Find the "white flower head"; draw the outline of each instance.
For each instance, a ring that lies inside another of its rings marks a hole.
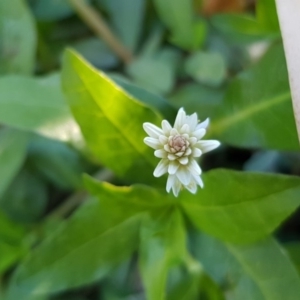
[[[155,149],[154,155],[161,159],[153,173],[156,178],[168,173],[166,189],[168,193],[172,188],[173,194],[177,197],[181,189],[185,188],[192,193],[196,193],[198,184],[203,189],[203,182],[200,176],[202,171],[196,160],[199,157],[204,153],[213,150],[219,146],[221,142],[214,140],[201,140],[206,133],[206,129],[209,123],[209,118],[202,123],[198,123],[198,117],[196,113],[189,116],[185,112],[183,108],[180,107],[173,128],[166,119],[162,121],[162,129],[148,122],[143,124],[143,128],[149,136],[144,139],[145,144]]]

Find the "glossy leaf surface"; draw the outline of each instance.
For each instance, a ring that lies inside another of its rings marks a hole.
[[[218,169],[207,173],[203,177],[205,188],[199,191],[196,196],[189,194],[186,192],[180,196],[181,204],[188,217],[197,228],[223,240],[240,243],[248,243],[262,238],[272,232],[286,218],[299,207],[300,203],[299,195],[300,189],[300,179],[292,176],[274,175],[255,173],[249,173]]]
[[[56,75],[39,78],[27,78],[19,76],[7,76],[0,79],[0,122],[7,125],[23,130],[36,132],[48,137],[64,141],[74,141],[74,143],[81,140],[80,134],[78,126],[74,121],[60,89],[59,77]]]
[[[146,121],[156,124],[161,123],[161,117],[155,112],[131,96],[102,73],[96,70],[75,53],[71,51],[66,51],[64,58],[64,64],[62,77],[63,87],[73,114],[79,125],[89,147],[97,158],[107,167],[111,169],[119,176],[129,180],[134,179],[140,182],[153,179],[152,173],[157,162],[151,149],[143,143],[143,139],[146,135],[141,125]]]

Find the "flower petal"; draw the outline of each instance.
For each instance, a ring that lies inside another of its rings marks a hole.
[[[208,126],[210,121],[208,117],[206,120],[200,123],[196,126],[196,130],[201,129],[199,128],[203,128],[206,129]]]
[[[197,192],[197,185],[195,181],[194,180],[190,180],[192,181],[187,185],[184,186],[187,190],[194,194]]]
[[[196,128],[198,121],[198,117],[196,113],[195,113],[191,115],[186,117],[186,122],[189,126],[191,131],[194,131]]]
[[[168,121],[167,120],[163,120],[161,124],[162,125],[162,129],[164,133],[165,134],[169,135],[170,131],[171,131],[172,127]]]
[[[196,130],[191,134],[198,139],[198,140],[202,138],[206,133],[206,131],[204,128],[200,128]]]
[[[185,156],[189,156],[192,152],[192,149],[190,148],[188,148],[185,153]]]
[[[189,160],[187,156],[182,156],[184,157],[179,158],[179,162],[183,165],[187,165],[189,161]]]
[[[164,145],[168,142],[168,138],[164,135],[160,135],[159,138],[160,143],[163,145]]]
[[[170,192],[171,189],[175,183],[176,177],[175,175],[169,175],[167,180],[166,191],[169,192]]]
[[[196,148],[194,148],[193,151],[193,157],[200,157],[202,153],[202,151],[200,149]]]
[[[211,151],[219,146],[220,146],[220,142],[216,140],[205,140],[201,141],[198,141],[195,146],[201,149],[203,154],[204,153]]]
[[[184,124],[180,129],[181,130],[179,130],[181,134],[189,133],[190,132],[190,128],[188,124]]]
[[[194,159],[191,159],[190,162],[187,167],[190,172],[194,175],[200,175],[201,173],[202,172],[200,167]]]
[[[170,163],[169,161],[168,172],[168,173],[172,175],[175,174],[179,167],[179,163],[176,161],[171,161]]]
[[[172,161],[178,158],[173,154],[169,153],[168,155],[168,159]]]
[[[153,175],[156,177],[159,177],[166,173],[168,170],[168,160],[166,159],[162,159],[158,164],[154,171]]]
[[[188,185],[190,183],[191,179],[191,173],[185,168],[179,168],[177,172],[176,173],[177,178],[178,178],[183,185]]]
[[[163,133],[162,129],[161,129],[153,124],[151,123],[145,122],[147,123],[143,123],[143,127],[146,132],[150,137],[157,138],[161,135],[163,134]]]
[[[162,149],[158,149],[160,150],[156,150],[154,153],[155,156],[159,158],[167,158],[167,152]]]
[[[193,174],[193,178],[198,185],[202,188],[204,187],[204,184],[200,176],[194,175]]]
[[[179,130],[183,125],[185,122],[186,118],[186,114],[183,108],[180,108],[178,112],[175,120],[174,127]]]
[[[175,180],[173,181],[175,181],[172,187],[173,193],[175,196],[176,197],[177,197],[180,191],[181,187],[182,186],[180,182],[176,177],[175,175]]]
[[[146,137],[145,139],[144,137],[144,143],[150,147],[154,149],[158,149],[162,146],[161,145],[157,139],[155,138],[150,137]]]

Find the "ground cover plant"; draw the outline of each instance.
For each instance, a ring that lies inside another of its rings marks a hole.
[[[156,300],[298,300],[300,293],[300,223],[299,219],[300,191],[300,165],[299,144],[293,111],[284,50],[274,0],[243,1],[187,0],[1,0],[0,8],[0,299],[11,300],[137,300],[141,299]]]

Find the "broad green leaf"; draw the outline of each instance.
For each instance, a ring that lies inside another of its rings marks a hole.
[[[13,220],[17,222],[33,222],[38,220],[45,211],[47,203],[48,197],[47,195],[48,191],[45,182],[41,178],[30,171],[23,169],[16,177],[9,186],[4,194],[0,199],[0,206],[5,213]]]
[[[278,20],[275,0],[258,0],[256,6],[256,16],[258,21],[266,30],[273,31],[280,33],[279,21]]]
[[[155,210],[159,211],[163,208],[174,206],[176,202],[175,198],[171,195],[166,193],[162,193],[157,189],[152,188],[145,185],[135,185],[128,187],[118,187],[108,183],[98,181],[90,176],[85,174],[83,178],[85,186],[89,193],[95,196],[104,195],[108,198],[118,199],[123,206],[125,205],[127,206],[126,211],[146,211]]]
[[[223,243],[211,237],[202,234],[202,235],[193,236],[194,247],[197,257],[202,263],[205,269],[212,277],[215,280],[224,287],[227,300],[280,300],[284,299],[291,300],[295,300],[300,293],[300,278],[287,255],[274,239],[269,237],[266,239],[257,243],[245,246],[239,246],[227,243]]]
[[[124,200],[120,201],[117,196],[113,198],[106,195],[104,186],[102,194],[98,194],[99,199],[90,199],[81,207],[76,212],[72,217],[58,228],[38,247],[33,251],[31,256],[23,263],[17,271],[10,289],[9,299],[16,299],[15,295],[46,295],[91,283],[104,277],[115,267],[124,260],[128,258],[137,247],[140,223],[143,216],[143,212],[138,210],[126,210],[128,206]]]
[[[221,105],[224,93],[224,89],[215,89],[211,88],[198,84],[194,83],[190,83],[181,87],[177,90],[169,97],[171,103],[176,105],[179,108],[184,107],[186,111],[190,114],[196,112],[201,121],[207,118],[212,116],[219,105]]]
[[[20,129],[28,131],[32,131],[54,139],[65,141],[80,142],[81,138],[79,129],[77,125],[74,121],[66,104],[60,88],[59,80],[58,76],[54,75],[40,78],[27,78],[15,75],[0,78],[0,123]]]
[[[27,134],[22,132],[11,129],[5,128],[0,130],[0,176],[0,197],[1,197],[21,167],[25,159],[27,150],[28,136]]]
[[[36,34],[34,21],[28,8],[27,8],[25,0],[2,0],[0,3],[0,74],[5,74],[14,73],[27,75],[33,73],[36,47]]]
[[[214,117],[210,133],[224,142],[235,146],[251,148],[261,148],[285,150],[299,150],[299,146],[293,112],[285,60],[283,49],[281,43],[271,48],[261,61],[251,68],[240,74],[230,85],[225,96],[224,102],[219,108]]]
[[[255,18],[250,15],[234,14],[222,14],[218,15],[212,16],[211,21],[212,25],[230,41],[235,44],[247,44],[270,39],[278,38],[280,34],[272,34]]]
[[[183,262],[186,257],[186,243],[184,223],[181,215],[179,211],[177,209],[162,211],[157,217],[149,216],[149,218],[144,220],[141,230],[141,242],[139,256],[139,262],[142,276],[148,300],[162,300],[166,299],[166,287],[168,274],[171,268]]]
[[[299,196],[300,188],[300,179],[294,176],[274,175],[259,173],[249,173],[218,169],[207,173],[203,177],[205,188],[197,192],[197,196],[193,195],[183,191],[180,197],[181,204],[189,220],[198,228],[214,236],[226,241],[241,243],[248,243],[260,239],[269,234],[300,205],[300,200]]]
[[[119,176],[128,180],[134,180],[140,182],[148,181],[153,179],[153,170],[157,163],[157,159],[155,158],[151,149],[143,143],[143,139],[146,135],[142,127],[143,122],[150,122],[156,124],[161,123],[161,116],[142,103],[138,101],[113,82],[104,74],[96,70],[75,53],[71,51],[67,51],[64,57],[62,77],[62,83],[68,102],[73,114],[79,125],[89,147],[95,156],[107,167],[111,169]]]
[[[165,94],[171,91],[175,83],[175,77],[176,69],[179,58],[179,53],[175,50],[166,48],[150,56],[142,56],[138,58],[132,62],[127,66],[127,72],[139,86],[143,87],[153,92],[160,94]]]
[[[143,29],[143,22],[145,10],[146,2],[145,0],[128,0],[124,1],[114,0],[98,0],[99,4],[104,7],[107,11],[111,23],[114,30],[125,45],[130,49],[135,50]]]
[[[201,21],[197,22],[194,21],[193,6],[192,0],[153,0],[154,4],[159,15],[161,19],[165,24],[171,32],[171,42],[185,49],[190,50],[197,49],[204,40],[205,30]]]
[[[202,83],[212,86],[219,86],[224,80],[226,76],[226,67],[225,62],[222,56],[218,53],[214,53],[204,52],[199,51],[192,54],[185,62],[185,72],[189,75],[195,80]]]
[[[150,92],[132,83],[125,79],[121,78],[117,75],[110,75],[110,76],[117,84],[123,88],[130,94],[137,99],[156,110],[158,110],[164,117],[170,121],[174,121],[177,114],[177,109],[173,106],[171,105],[169,101],[166,100],[162,97],[156,94]]]

